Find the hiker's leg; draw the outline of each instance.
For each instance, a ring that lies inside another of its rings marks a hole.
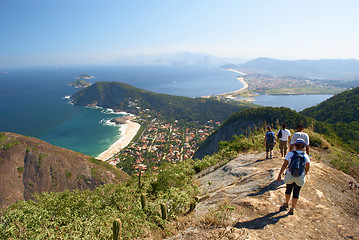
[[[283,141],[280,140],[279,148],[280,148],[281,157],[283,157],[283,150],[284,146],[283,145]]]
[[[290,184],[286,184],[286,189],[285,193],[286,203],[290,203],[289,202],[293,188],[293,185],[294,183]]]
[[[301,187],[294,183],[293,184],[293,192],[292,205],[292,209],[295,209],[297,203],[299,198],[299,193],[301,189]]]

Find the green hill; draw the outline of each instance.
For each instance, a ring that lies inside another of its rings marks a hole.
[[[197,121],[201,123],[205,123],[209,120],[222,121],[226,120],[233,113],[246,109],[250,105],[246,105],[235,103],[231,104],[212,99],[200,98],[193,98],[163,94],[158,94],[134,87],[130,85],[118,82],[98,82],[88,87],[77,92],[71,97],[75,105],[92,106],[97,106],[138,114],[139,111],[147,109],[155,111],[163,117],[174,120]]]
[[[354,150],[359,151],[359,86],[357,88],[340,93],[321,103],[316,106],[311,107],[306,109],[301,112],[303,115],[311,117],[317,120],[332,124],[334,129],[338,136],[342,138],[344,142],[351,146]]]
[[[211,155],[219,150],[219,142],[233,140],[233,136],[238,136],[243,135],[247,136],[257,129],[267,125],[278,127],[284,123],[286,123],[289,129],[295,129],[298,123],[302,123],[304,126],[314,128],[317,133],[324,133],[335,138],[337,138],[330,124],[322,123],[324,122],[315,121],[311,118],[300,114],[288,108],[280,107],[282,108],[263,107],[259,108],[248,109],[234,114],[215,132],[208,138],[206,140],[195,153],[194,158],[202,158],[207,155]]]

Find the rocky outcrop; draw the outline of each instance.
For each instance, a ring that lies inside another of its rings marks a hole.
[[[114,118],[110,120],[112,122],[116,124],[126,124],[127,121],[133,119],[133,117],[131,116],[124,116],[122,117]]]
[[[128,175],[114,167],[106,163],[86,155],[62,148],[54,146],[41,140],[12,133],[0,133],[0,209],[18,201],[31,199],[32,193],[47,192],[60,192],[65,190],[84,189],[93,189],[97,186],[107,183],[116,183],[128,179]]]
[[[285,184],[276,180],[279,171],[283,160],[277,155],[272,159],[265,159],[265,153],[253,153],[251,154],[241,154],[227,164],[217,169],[208,169],[198,174],[196,180],[201,191],[200,200],[193,213],[185,219],[181,219],[181,223],[187,226],[182,232],[168,239],[270,239],[282,240],[295,239],[359,239],[359,184],[351,177],[324,164],[314,157],[311,161],[311,168],[307,180],[300,193],[299,201],[294,215],[289,215],[287,210],[282,209],[281,206],[285,199]],[[326,154],[312,149],[312,155],[322,156]]]

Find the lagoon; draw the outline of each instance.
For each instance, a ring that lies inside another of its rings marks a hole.
[[[257,97],[254,97],[255,101],[252,103],[257,104],[262,106],[281,107],[286,107],[296,111],[299,112],[309,107],[314,106],[328,99],[334,95],[261,95]]]

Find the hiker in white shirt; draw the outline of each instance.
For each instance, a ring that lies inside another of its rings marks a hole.
[[[290,151],[293,151],[295,148],[294,143],[295,143],[297,138],[301,138],[302,139],[306,142],[306,146],[305,149],[307,154],[309,155],[309,146],[310,142],[309,141],[309,137],[307,133],[303,132],[304,128],[305,127],[301,124],[300,123],[297,127],[297,132],[294,133],[291,140]]]
[[[282,127],[282,129],[278,131],[277,136],[278,137],[280,141],[279,145],[281,156],[282,157],[286,155],[287,153],[288,145],[291,141],[291,134],[289,130],[285,128],[288,126],[285,124],[283,124]]]
[[[290,211],[287,214],[294,215],[294,210],[297,204],[299,197],[299,193],[301,189],[305,182],[305,176],[308,174],[310,166],[310,159],[308,155],[304,151],[306,143],[303,139],[297,138],[294,144],[296,148],[296,151],[292,151],[287,154],[278,175],[277,180],[280,181],[282,180],[282,175],[286,169],[284,181],[286,184],[285,201],[281,208],[287,209],[289,204],[290,199],[293,191],[292,204]]]

